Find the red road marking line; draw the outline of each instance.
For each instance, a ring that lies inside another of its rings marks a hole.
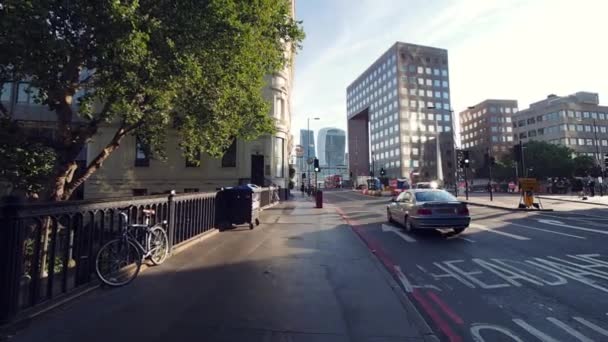
[[[414,297],[425,311],[431,318],[435,324],[448,338],[450,342],[461,342],[462,338],[456,334],[437,312],[426,300],[419,291],[415,289],[412,293]]]
[[[454,322],[460,325],[463,325],[464,323],[463,319],[452,310],[442,299],[433,292],[431,291],[427,291],[426,294],[443,310],[445,314],[451,318]]]
[[[356,234],[357,234],[379,259],[393,276],[395,276],[395,271],[394,264],[390,258],[376,242],[365,234],[359,225],[355,225],[353,220],[349,219],[342,209],[336,207],[336,210],[351,227]],[[439,329],[447,336],[450,342],[462,342],[462,338],[453,331],[449,325],[424,297],[420,291],[414,289],[412,293],[413,296]],[[464,323],[461,318],[457,315],[438,297],[429,291],[429,295],[441,308],[448,316],[454,320],[454,317],[456,323],[460,324]]]

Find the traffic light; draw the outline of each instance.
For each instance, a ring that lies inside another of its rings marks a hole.
[[[608,170],[608,154],[605,154],[604,157],[604,162],[605,168],[607,168]]]
[[[352,179],[353,175],[352,170],[349,174],[351,179]]]
[[[470,164],[470,155],[468,150],[463,150],[463,167],[465,168],[469,168]]]
[[[381,176],[385,176],[386,174],[386,170],[385,172],[384,168],[381,168],[380,170],[380,174]]]
[[[302,173],[302,179],[306,179],[306,173]]]
[[[457,163],[459,168],[464,168],[464,156],[463,152],[465,152],[461,149],[457,149],[456,151],[457,155]]]
[[[314,160],[314,172],[320,172],[319,161],[316,157]]]

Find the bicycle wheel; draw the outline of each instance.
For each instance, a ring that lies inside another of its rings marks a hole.
[[[126,239],[121,238],[110,241],[103,245],[97,254],[96,261],[96,273],[102,282],[110,286],[122,286],[131,282],[138,274],[140,270],[142,261],[140,252],[134,244]]]
[[[168,239],[166,232],[161,226],[155,226],[150,229],[151,239],[150,246],[151,250],[150,259],[154,265],[159,265],[163,263],[166,259],[168,255],[169,250]]]

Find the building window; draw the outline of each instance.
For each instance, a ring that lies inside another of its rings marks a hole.
[[[18,84],[17,102],[20,103],[30,103],[30,94],[33,94],[33,89],[31,89],[29,83],[24,83],[22,82]]]
[[[12,91],[13,83],[7,82],[9,83],[4,83],[2,86],[2,92],[0,96],[0,100],[3,101],[10,101],[12,93]]]
[[[279,137],[275,138],[274,152],[275,166],[275,176],[279,178],[283,178],[284,176],[284,161],[285,163],[284,154],[284,139],[282,138],[277,138]]]
[[[150,149],[148,145],[142,142],[138,139],[137,138],[136,145],[135,167],[149,167],[150,161]]]
[[[224,153],[222,157],[221,163],[221,167],[236,167],[237,152],[236,143],[236,139],[235,139]]]
[[[188,167],[199,167],[200,165],[200,160],[201,156],[200,151],[197,151],[193,159],[186,158],[185,166]]]
[[[141,196],[146,196],[148,193],[147,189],[139,188],[137,189],[132,189],[132,194],[134,197]]]

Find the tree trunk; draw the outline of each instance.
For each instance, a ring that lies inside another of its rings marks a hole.
[[[112,139],[88,165],[84,173],[76,179],[67,183],[64,191],[62,195],[63,200],[68,200],[72,196],[73,192],[87,180],[97,171],[100,169],[104,161],[108,159],[111,154],[119,147],[121,142],[125,135],[136,127],[128,128],[121,127],[116,132]]]

